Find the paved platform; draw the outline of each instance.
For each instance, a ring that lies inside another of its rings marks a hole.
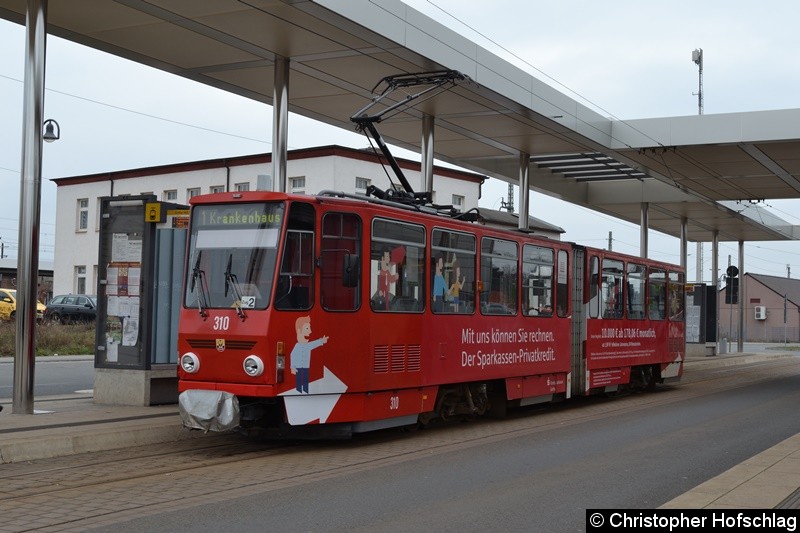
[[[205,437],[202,432],[182,428],[177,405],[151,406],[140,407],[97,405],[90,394],[72,394],[34,399],[35,415],[12,414],[11,399],[0,399],[0,464],[24,461],[171,441]],[[665,504],[661,508],[683,509],[720,508],[755,509],[774,508],[800,508],[800,433],[757,455]],[[752,363],[767,358],[787,357],[793,354],[764,352],[756,354],[738,353],[706,357],[686,358],[687,369]]]
[[[101,405],[95,404],[91,395],[73,394],[34,399],[34,415],[12,414],[11,400],[0,400],[3,409],[0,413],[0,464],[98,451],[199,437],[202,433],[183,428],[176,405],[134,407]]]

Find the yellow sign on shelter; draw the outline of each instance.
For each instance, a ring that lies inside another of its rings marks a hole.
[[[160,202],[145,203],[145,222],[158,223],[164,222],[163,213],[161,207],[162,207]]]

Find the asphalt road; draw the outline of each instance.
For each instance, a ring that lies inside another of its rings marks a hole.
[[[69,394],[79,391],[91,390],[93,386],[94,374],[94,361],[92,357],[63,356],[55,357],[37,358],[34,370],[34,399],[40,396],[47,396]],[[12,357],[0,357],[0,398],[13,398],[14,362]]]

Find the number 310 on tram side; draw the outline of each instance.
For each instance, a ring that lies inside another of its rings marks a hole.
[[[178,336],[180,411],[185,426],[214,432],[236,428],[290,435],[346,436],[354,433],[474,415],[502,415],[506,408],[630,388],[647,388],[681,378],[684,356],[684,272],[679,266],[491,227],[377,199],[334,193],[306,196],[254,191],[211,194],[191,198],[190,232]]]

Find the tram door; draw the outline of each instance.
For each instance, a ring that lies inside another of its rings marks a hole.
[[[574,247],[573,251],[572,274],[572,310],[571,333],[571,372],[570,389],[568,389],[567,397],[577,394],[582,395],[586,389],[586,358],[583,352],[586,338],[587,306],[584,302],[585,283],[587,266],[585,249]],[[590,274],[589,281],[593,279]]]

